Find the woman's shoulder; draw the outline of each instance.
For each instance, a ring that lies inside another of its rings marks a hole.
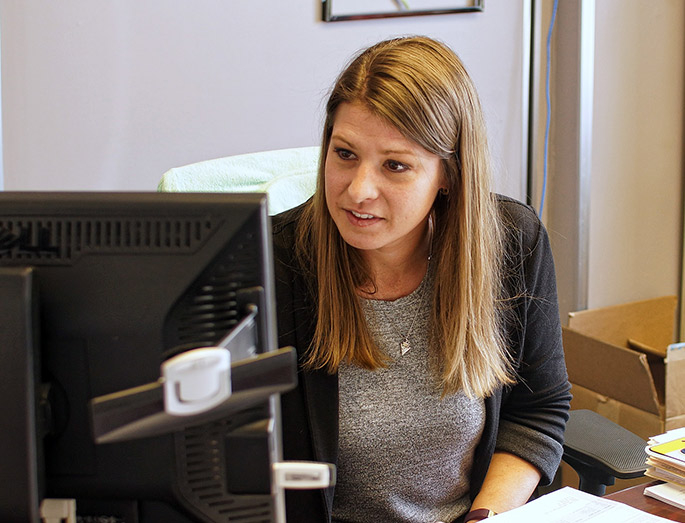
[[[305,203],[271,217],[272,235],[272,247],[274,260],[277,271],[283,269],[290,271],[302,266],[298,260],[296,246],[298,243],[298,226],[302,219],[306,205],[306,201]]]
[[[539,221],[536,211],[531,206],[511,197],[499,194],[494,194],[500,214],[509,222],[523,226],[538,225]]]
[[[286,245],[290,244],[292,246],[295,237],[297,225],[302,215],[305,204],[302,204],[298,206],[278,214],[271,217],[272,233],[273,233],[274,241]]]
[[[535,245],[544,229],[544,228],[535,210],[529,205],[510,197],[498,194],[495,195],[500,216],[500,219],[504,229],[506,237],[513,237],[517,238],[525,245]]]

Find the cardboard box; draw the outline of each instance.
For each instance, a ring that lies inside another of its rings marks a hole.
[[[563,329],[565,355],[574,398],[572,408],[589,408],[601,413],[644,438],[685,425],[685,347],[674,343],[677,299],[674,295],[637,302],[570,313],[568,326]]]
[[[563,328],[564,348],[573,397],[571,409],[592,409],[645,439],[670,429],[685,426],[685,344],[674,344],[677,299],[674,295],[637,302],[570,313],[568,327]],[[617,489],[626,486],[625,482],[617,481]],[[564,484],[572,484],[565,479]]]

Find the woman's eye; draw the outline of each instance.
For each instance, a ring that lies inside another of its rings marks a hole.
[[[390,160],[386,161],[386,166],[391,172],[398,173],[404,172],[410,168],[405,164],[398,161]]]
[[[354,159],[354,154],[350,151],[346,149],[340,148],[335,148],[334,150],[339,157],[344,160],[349,160]]]

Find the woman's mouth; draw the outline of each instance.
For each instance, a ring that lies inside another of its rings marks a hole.
[[[356,226],[367,226],[372,225],[376,223],[382,219],[372,214],[364,213],[352,210],[347,210],[346,212],[349,222]]]

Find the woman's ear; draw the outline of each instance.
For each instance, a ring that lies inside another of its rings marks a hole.
[[[447,195],[449,192],[449,185],[447,176],[444,169],[443,170],[439,186],[439,194],[443,195]]]

